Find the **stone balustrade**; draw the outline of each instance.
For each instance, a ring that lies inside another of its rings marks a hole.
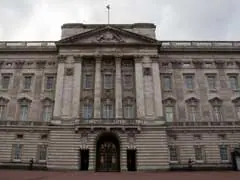
[[[89,125],[87,124],[92,125],[140,125],[144,124],[143,120],[135,119],[80,119],[82,120],[77,120],[75,121],[75,125]]]
[[[54,48],[56,47],[55,42],[56,41],[0,41],[0,49],[3,48],[32,48],[30,47],[39,48],[37,47],[42,48]]]
[[[240,126],[240,121],[222,121],[218,122],[214,121],[201,121],[197,122],[187,121],[175,121],[177,122],[168,123],[166,124],[170,127],[209,127],[214,126],[225,127],[229,127]]]
[[[28,127],[43,126],[47,126],[51,123],[47,122],[41,121],[8,121],[4,120],[6,121],[0,121],[0,128],[1,126],[4,127],[8,126],[11,127]]]

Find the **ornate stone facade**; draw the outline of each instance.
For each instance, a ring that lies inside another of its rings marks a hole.
[[[230,155],[240,144],[240,91],[239,86],[240,42],[181,41],[160,41],[155,38],[155,25],[151,24],[137,23],[139,24],[105,25],[83,24],[66,24],[62,26],[62,39],[55,42],[0,42],[0,144],[0,166],[26,166],[32,157],[36,167],[44,167],[49,169],[94,170],[104,171],[151,170],[164,170],[172,168],[183,168],[188,165],[188,160],[193,159],[195,168],[206,167],[231,167],[232,160]]]

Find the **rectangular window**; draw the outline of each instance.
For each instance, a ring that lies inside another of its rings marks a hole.
[[[43,107],[43,121],[50,121],[52,119],[53,109],[51,105],[47,105]]]
[[[235,107],[237,118],[240,119],[240,106],[237,106]]]
[[[170,106],[166,106],[165,109],[165,117],[167,122],[173,122],[174,118],[174,107]]]
[[[230,86],[231,89],[236,90],[238,89],[238,80],[237,76],[229,76],[229,80]]]
[[[4,105],[0,105],[0,120],[4,120],[5,118],[5,114],[6,106]]]
[[[219,146],[220,154],[220,159],[223,161],[228,161],[229,160],[228,151],[228,146],[226,145],[221,145]]]
[[[104,89],[112,89],[113,85],[113,78],[112,74],[104,74]]]
[[[25,76],[24,79],[24,89],[30,89],[31,87],[32,80],[32,76]]]
[[[213,109],[213,117],[215,121],[221,121],[222,120],[221,107],[219,106],[214,106]]]
[[[194,76],[192,75],[185,75],[185,84],[187,89],[192,90],[194,89],[194,80],[193,82],[194,78],[193,80]]]
[[[54,86],[55,84],[55,80],[54,76],[47,76],[46,79],[46,88],[47,90],[51,90],[55,88]]]
[[[178,161],[178,157],[177,148],[176,146],[169,146],[170,162],[171,161]]]
[[[46,161],[47,157],[47,145],[39,145],[38,148],[38,154],[39,152],[38,156],[38,160],[41,161]]]
[[[215,90],[216,88],[216,76],[214,75],[209,75],[208,77],[207,75],[208,86],[210,90]]]
[[[203,161],[204,159],[204,150],[202,146],[194,146],[195,156],[195,160],[198,161]]]
[[[164,90],[171,90],[172,88],[172,81],[171,76],[164,76],[163,79],[163,84]]]
[[[28,105],[20,105],[20,120],[22,120],[23,121],[28,119]]]
[[[124,107],[124,117],[127,119],[133,119],[134,117],[134,108],[132,104],[125,104]]]
[[[196,106],[188,106],[188,110],[189,120],[192,121],[197,121],[198,120],[200,116],[199,117],[198,107]]]
[[[8,89],[9,87],[10,80],[10,76],[4,75],[2,78],[2,89]]]
[[[90,74],[85,74],[84,77],[83,85],[84,89],[92,89],[93,87],[93,76]]]
[[[133,87],[133,78],[131,74],[126,74],[128,75],[124,75],[123,80],[123,85],[125,89],[129,89]]]
[[[14,144],[13,147],[13,160],[21,161],[21,159],[22,153],[23,145],[19,144]]]
[[[113,118],[113,105],[111,104],[104,104],[103,109],[103,118],[108,119]]]
[[[84,104],[83,107],[83,111],[82,118],[87,119],[91,119],[92,117],[93,112],[93,108],[92,104]]]

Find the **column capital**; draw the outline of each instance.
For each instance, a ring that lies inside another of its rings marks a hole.
[[[152,62],[157,63],[159,62],[159,56],[155,55],[151,55],[150,57],[152,61]]]
[[[134,59],[135,63],[141,63],[143,58],[143,56],[141,55],[134,55]]]
[[[80,55],[75,55],[73,56],[74,60],[74,63],[81,63],[82,61],[82,56]]]
[[[102,61],[102,55],[95,55],[94,58],[95,56],[96,63],[98,63]]]
[[[121,63],[122,57],[121,55],[116,55],[115,58],[115,62],[117,63]]]
[[[65,55],[58,55],[57,58],[58,63],[64,63],[67,58],[67,56]]]

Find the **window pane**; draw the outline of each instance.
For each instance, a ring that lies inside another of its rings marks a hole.
[[[203,156],[203,148],[200,146],[196,146],[194,147],[195,151],[195,159],[198,161],[202,161],[204,159]]]
[[[47,155],[47,146],[45,145],[40,145],[39,148],[39,160],[42,161],[46,161]]]
[[[4,89],[8,89],[10,80],[10,76],[3,76],[2,79],[2,88]]]
[[[123,80],[124,89],[125,88],[132,88],[133,84],[133,80],[132,75],[128,74],[129,75],[124,75]]]
[[[0,120],[4,120],[5,116],[5,105],[0,105]]]
[[[52,106],[48,105],[50,106],[44,106],[43,115],[43,120],[46,121],[50,121],[52,117],[52,111],[53,113]]]
[[[235,89],[233,90],[238,89],[238,85],[237,78],[236,76],[230,76],[230,85],[231,89]]]
[[[193,76],[186,76],[185,79],[186,88],[189,89],[193,89],[194,88],[193,83]]]
[[[104,89],[111,89],[112,87],[113,82],[113,78],[111,74],[105,74],[104,77]]]
[[[126,104],[124,107],[124,117],[128,119],[130,119],[134,118],[134,108],[132,104]]]
[[[84,79],[83,85],[85,89],[89,89],[93,87],[93,82],[92,84],[93,80],[93,76],[90,74],[85,74]]]
[[[13,152],[14,154],[13,155],[13,159],[17,160],[21,160],[21,156],[22,146],[21,144],[16,144],[14,145],[13,146],[13,150],[14,148]]]
[[[54,77],[52,76],[48,76],[47,79],[46,85],[46,89],[54,89]]]
[[[31,85],[32,77],[30,76],[25,76],[24,79],[24,89],[30,89]]]
[[[166,77],[163,78],[164,84],[164,88],[165,90],[169,90],[172,89],[171,85],[172,85],[171,81],[171,77],[166,76]]]
[[[28,106],[26,105],[21,105],[20,108],[20,120],[27,120],[28,118]]]
[[[173,107],[165,107],[165,113],[166,121],[168,122],[172,122],[174,118],[174,111]]]
[[[220,156],[221,160],[228,160],[228,149],[227,145],[220,145],[219,149],[220,147]]]
[[[216,89],[216,80],[215,76],[208,76],[208,83],[209,89]]]
[[[83,109],[83,117],[84,119],[88,119],[92,118],[93,108],[92,104],[84,104]]]
[[[108,118],[113,118],[113,108],[112,104],[105,104],[103,107],[103,118],[110,119]]]

